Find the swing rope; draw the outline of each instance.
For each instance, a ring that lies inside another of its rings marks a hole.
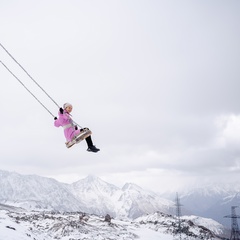
[[[37,83],[34,79],[25,69],[18,61],[14,58],[4,46],[0,43],[0,45],[5,51],[18,65],[30,78],[43,92],[47,95],[58,108],[60,108],[60,107],[48,93]]]
[[[43,92],[47,95],[58,108],[60,108],[60,107],[56,102],[34,79],[24,68],[9,52],[0,42],[0,45],[4,50],[14,61],[27,75]],[[54,118],[55,116],[34,94],[30,91],[16,75],[0,60],[0,62],[8,71],[14,78],[18,80],[21,85],[43,106],[41,107],[44,107]],[[73,124],[74,124],[80,128],[81,130],[82,128],[83,127],[79,125],[79,124],[72,120]]]
[[[54,116],[46,106],[32,93],[23,83],[8,67],[0,60],[0,62],[8,71],[14,78],[18,80],[21,85],[37,100],[50,114],[54,117]]]

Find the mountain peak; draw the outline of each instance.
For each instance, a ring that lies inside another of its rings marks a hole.
[[[80,185],[87,188],[95,186],[96,187],[101,186],[112,185],[104,181],[98,177],[94,175],[91,174],[86,177],[78,181],[73,183],[73,185],[77,186],[81,186]]]
[[[94,175],[91,174],[89,175],[82,180],[84,180],[88,182],[101,181],[103,181],[101,179]]]
[[[119,188],[112,184],[108,183],[104,181],[98,177],[94,175],[89,175],[83,179],[76,182],[72,184],[73,188],[77,191],[75,192],[81,192],[81,194],[85,193],[86,195],[93,194],[97,194],[95,193],[102,195],[109,194],[110,192],[110,195],[119,190]]]
[[[133,183],[126,183],[122,188],[123,191],[129,190],[142,191],[142,188],[137,185]]]

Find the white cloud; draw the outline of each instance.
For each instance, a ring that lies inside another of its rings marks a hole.
[[[231,115],[227,115],[221,116],[217,119],[216,123],[218,128],[219,128],[219,135],[217,141],[220,147],[228,148],[231,149],[240,150],[240,115],[232,114]]]

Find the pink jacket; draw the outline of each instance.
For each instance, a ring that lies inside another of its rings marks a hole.
[[[74,136],[78,135],[80,132],[80,130],[75,130],[75,127],[69,113],[64,110],[63,114],[59,113],[61,112],[58,113],[59,117],[54,122],[54,126],[56,127],[60,127],[61,125],[64,129],[64,134],[67,141],[71,141],[72,140]]]

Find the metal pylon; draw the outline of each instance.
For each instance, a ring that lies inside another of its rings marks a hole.
[[[232,206],[231,209],[231,215],[228,215],[224,217],[231,218],[232,220],[231,233],[230,240],[240,240],[240,234],[238,225],[237,218],[240,218],[240,216],[236,214],[236,210],[235,209],[239,206]]]
[[[181,207],[182,205],[180,204],[180,200],[178,196],[178,193],[176,193],[175,205],[176,207],[176,215],[178,220],[178,224],[177,233],[179,237],[179,240],[183,239],[182,238],[181,234],[182,235],[181,219]]]

